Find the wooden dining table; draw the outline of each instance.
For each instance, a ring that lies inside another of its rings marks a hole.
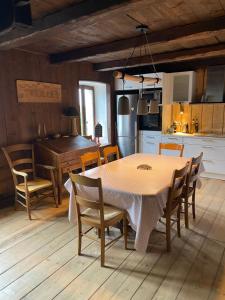
[[[180,169],[185,166],[188,161],[188,158],[169,156],[138,153],[86,171],[80,174],[93,178],[101,178],[102,182],[104,202],[119,208],[124,209],[128,212],[129,224],[136,233],[135,242],[135,248],[137,251],[144,252],[147,250],[149,238],[152,231],[163,214],[173,173],[175,169]],[[70,195],[69,210],[69,222],[76,223],[75,201],[71,181],[69,178],[65,184],[65,186]],[[78,192],[81,196],[95,200],[97,199],[97,192],[91,188],[82,188],[78,188]],[[147,165],[151,167],[150,169],[141,169],[137,167],[143,164]]]

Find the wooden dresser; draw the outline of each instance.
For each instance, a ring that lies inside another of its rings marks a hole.
[[[59,203],[61,203],[62,198],[63,178],[63,174],[70,172],[77,169],[81,168],[80,157],[83,153],[91,151],[95,151],[99,148],[97,144],[81,136],[77,136],[75,137],[69,137],[54,139],[50,139],[45,141],[37,142],[35,145],[35,159],[37,163],[45,164],[55,166],[57,170],[57,180],[59,195]]]

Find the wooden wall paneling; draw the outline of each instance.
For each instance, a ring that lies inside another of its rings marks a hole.
[[[191,105],[191,122],[193,119],[197,119],[199,123],[199,131],[203,130],[202,129],[202,109],[203,105],[201,104],[193,104],[195,105]],[[191,132],[193,128],[192,129],[192,124],[191,127]]]
[[[202,106],[202,114],[201,127],[201,131],[204,133],[212,133],[213,123],[213,109],[214,105],[212,104],[206,104]]]
[[[225,109],[224,107],[224,111],[223,122],[223,128],[222,133],[225,137]]]
[[[223,131],[224,121],[224,109],[225,105],[222,103],[220,104],[214,104],[213,107],[213,119],[212,130],[214,134],[222,135]]]
[[[182,124],[183,124],[187,123],[188,125],[189,131],[191,127],[191,106],[188,104],[184,103],[183,106],[184,112],[182,116]]]
[[[168,129],[168,127],[169,129],[172,124],[173,120],[173,108],[171,104],[165,104],[163,105],[162,116],[162,132],[165,133],[166,133]]]
[[[179,103],[176,103],[172,104],[172,121],[180,122],[180,107]]]
[[[0,100],[1,104],[0,115],[0,147],[7,145],[33,141],[37,136],[37,127],[38,123],[46,123],[47,134],[58,133],[68,133],[70,122],[67,118],[63,118],[62,111],[64,107],[74,105],[79,109],[78,92],[78,80],[87,80],[100,81],[111,84],[113,79],[108,73],[100,74],[94,71],[91,64],[87,63],[83,64],[77,63],[71,64],[51,65],[48,60],[44,55],[36,55],[16,50],[0,52],[0,61],[1,65],[0,72]],[[62,84],[62,103],[48,104],[50,103],[18,103],[16,89],[16,79],[29,80],[57,83]],[[10,171],[3,155],[1,151],[0,160],[0,207],[3,200],[2,199],[14,194],[14,190]],[[5,178],[2,182],[1,178]]]

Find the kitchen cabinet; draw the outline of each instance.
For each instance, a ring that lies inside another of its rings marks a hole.
[[[190,102],[195,98],[196,90],[196,72],[192,71],[191,71],[186,72],[170,73],[164,75],[163,78],[163,104],[166,104],[176,102]]]
[[[161,141],[161,132],[153,131],[140,131],[139,136],[139,152],[144,153],[158,154],[159,144]]]
[[[214,178],[225,180],[225,138],[221,137],[221,138],[205,136],[190,136],[167,135],[161,134],[161,132],[145,131],[139,131],[139,152],[145,153],[158,154],[159,144],[160,142],[165,143],[171,143],[184,144],[184,157],[190,158],[198,156],[203,151],[203,163],[205,171],[202,174],[203,177]],[[177,155],[179,154],[175,151],[164,150],[163,155]]]
[[[212,178],[216,178],[225,180],[225,138],[200,137],[183,137],[184,151],[184,157],[191,157],[198,156],[203,151],[203,164],[206,171],[201,176]]]

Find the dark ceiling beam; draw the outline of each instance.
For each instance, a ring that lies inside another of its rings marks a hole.
[[[155,64],[157,64],[174,61],[183,61],[198,58],[217,56],[225,56],[225,43],[218,44],[202,47],[187,49],[170,52],[155,54],[153,56],[153,60]],[[105,71],[122,69],[124,68],[125,60],[116,60],[99,63],[94,64],[94,69],[97,71]],[[143,56],[141,57],[134,57],[128,60],[126,67],[127,68],[145,65],[151,65],[151,56]]]
[[[196,70],[199,68],[210,66],[221,65],[225,65],[225,57],[215,57],[211,58],[195,59],[189,61],[185,61],[165,63],[160,64],[156,65],[157,69],[157,72],[168,72],[166,73],[175,72],[189,71]],[[155,72],[152,66],[153,65],[144,65],[146,66],[142,66],[131,68],[126,70],[126,73],[131,75],[142,74],[147,74]]]
[[[8,49],[22,46],[26,44],[30,39],[34,38],[34,36],[52,29],[53,28],[70,22],[74,22],[82,19],[83,20],[111,10],[120,8],[127,4],[140,1],[141,0],[97,0],[86,0],[70,6],[59,11],[48,15],[42,18],[33,21],[32,26],[21,29],[21,26],[15,24],[10,32],[8,32],[0,37],[0,49]]]
[[[214,19],[186,25],[155,32],[151,32],[147,35],[149,44],[153,44],[162,43],[181,39],[194,38],[199,34],[199,38],[203,38],[211,32],[223,30],[225,29],[225,16],[221,17],[215,18]],[[134,37],[115,41],[90,47],[76,49],[64,52],[52,54],[50,56],[50,61],[53,63],[59,63],[67,61],[71,61],[82,60],[101,55],[133,48],[134,46],[138,47],[145,44],[145,40],[142,35]]]

